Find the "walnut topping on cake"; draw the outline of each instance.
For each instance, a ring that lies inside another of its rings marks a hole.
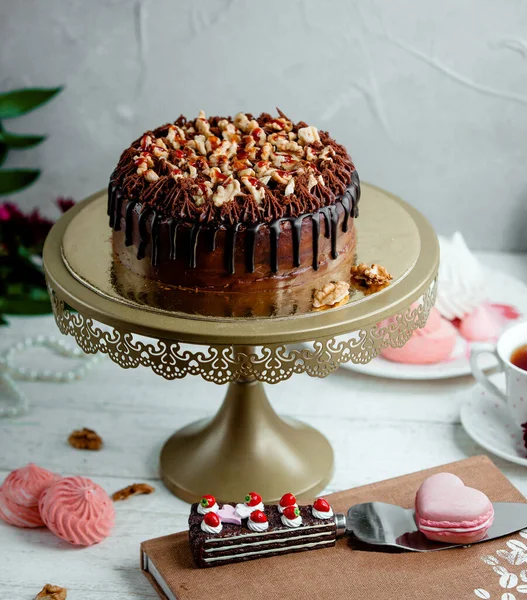
[[[339,281],[337,282],[332,282],[328,283],[320,290],[315,291],[313,301],[313,307],[317,309],[325,307],[332,307],[348,299],[350,284],[344,281]]]
[[[386,286],[392,279],[392,277],[388,271],[381,265],[373,264],[370,266],[362,263],[351,268],[351,281],[357,285],[366,287],[379,286]]]
[[[118,185],[128,199],[149,204],[169,216],[196,218],[232,222],[266,222],[285,215],[296,216],[332,203],[345,192],[351,181],[355,168],[344,147],[336,143],[328,134],[302,122],[295,124],[282,113],[276,118],[264,113],[257,118],[240,112],[233,118],[206,117],[204,111],[199,111],[198,118],[188,121],[182,116],[175,122],[145,133],[124,152],[112,177],[112,182]]]

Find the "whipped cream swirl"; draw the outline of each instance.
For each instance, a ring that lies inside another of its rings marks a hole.
[[[269,526],[269,525],[268,521],[262,522],[256,522],[252,521],[249,517],[247,525],[250,530],[257,532],[262,532],[267,530]]]
[[[240,518],[244,519],[249,517],[252,512],[256,510],[264,511],[264,505],[262,501],[260,503],[254,506],[249,506],[244,503],[240,503],[236,505],[236,511],[240,517]]]
[[[334,515],[333,511],[331,507],[330,506],[329,511],[325,512],[319,511],[313,506],[312,510],[312,514],[314,518],[321,519],[329,519],[333,517]]]
[[[279,503],[278,506],[278,510],[281,515],[285,509],[285,508],[289,508],[287,507],[282,507]],[[298,507],[298,504],[296,503],[288,506],[292,506],[296,508]]]
[[[282,514],[281,519],[282,522],[285,526],[293,528],[298,527],[302,524],[302,518],[300,515],[292,519],[287,518],[284,514]]]
[[[218,513],[219,507],[217,503],[214,503],[214,505],[210,507],[206,508],[201,505],[202,504],[198,504],[197,511],[199,514],[204,515],[210,512]]]
[[[223,527],[221,521],[220,522],[216,527],[208,525],[205,521],[206,520],[202,520],[201,523],[201,530],[206,533],[211,534],[217,534],[221,532]]]

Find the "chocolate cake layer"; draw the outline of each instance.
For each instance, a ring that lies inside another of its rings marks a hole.
[[[317,271],[337,266],[340,255],[353,253],[355,248],[354,218],[357,214],[356,197],[359,183],[357,178],[342,200],[331,206],[295,219],[283,218],[269,225],[265,224],[254,227],[218,227],[178,222],[165,218],[137,203],[115,203],[115,210],[121,209],[114,221],[113,245],[114,253],[122,264],[137,274],[165,283],[186,287],[233,289],[257,283],[259,289],[267,289],[302,283],[301,274],[307,271],[309,278]]]
[[[315,518],[312,514],[312,505],[299,507],[302,523],[299,527],[289,527],[283,524],[277,506],[266,506],[265,511],[269,524],[268,530],[260,533],[252,531],[247,525],[247,519],[242,520],[242,526],[224,523],[222,530],[219,534],[209,534],[202,531],[201,524],[203,517],[197,511],[197,504],[193,504],[189,520],[189,541],[192,553],[197,566],[207,567],[245,561],[270,556],[334,546],[336,542],[336,526],[333,518],[325,520]]]

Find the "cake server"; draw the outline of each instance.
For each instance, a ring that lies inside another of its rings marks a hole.
[[[380,502],[370,502],[353,506],[348,510],[347,514],[337,513],[335,517],[337,528],[337,536],[350,535],[367,544],[378,546],[392,547],[412,551],[421,552],[443,550],[463,546],[458,544],[443,544],[429,540],[418,530],[415,520],[415,512],[413,508],[405,509],[399,506]],[[494,521],[485,538],[476,543],[484,542],[507,535],[527,527],[527,504],[498,502],[493,504],[494,510]]]

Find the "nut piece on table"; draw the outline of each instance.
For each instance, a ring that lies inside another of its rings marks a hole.
[[[103,445],[103,439],[94,431],[87,428],[73,431],[68,438],[68,442],[73,448],[84,450],[97,451],[101,449]]]
[[[360,288],[369,288],[373,291],[378,291],[384,287],[386,287],[393,278],[389,272],[381,265],[372,264],[370,268],[367,264],[362,263],[351,268],[351,283]]]
[[[66,600],[67,596],[67,589],[57,586],[50,584],[46,584],[42,590],[38,594],[34,600]]]
[[[349,283],[342,281],[332,282],[328,283],[320,290],[315,290],[313,301],[313,307],[316,309],[331,307],[343,304],[349,297]]]
[[[115,492],[112,496],[112,500],[115,502],[125,500],[132,496],[143,494],[150,494],[155,491],[155,488],[145,483],[135,483]]]

